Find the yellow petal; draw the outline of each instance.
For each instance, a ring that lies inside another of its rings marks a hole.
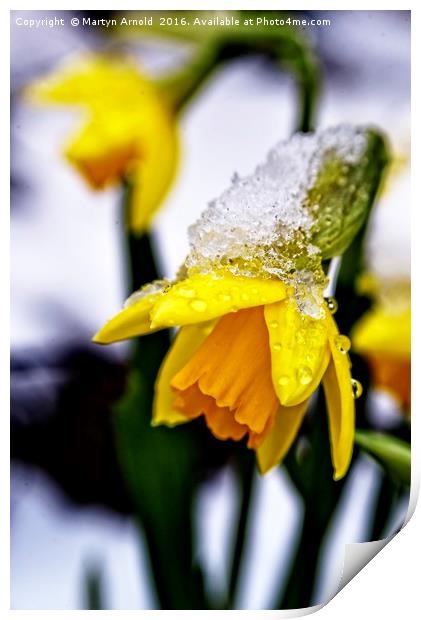
[[[262,279],[232,275],[229,271],[221,271],[207,274],[196,274],[174,285],[167,294],[159,299],[151,312],[151,324],[153,328],[161,328],[167,326],[193,324],[209,320],[244,308],[253,307],[280,300],[286,296],[286,286],[279,280]]]
[[[334,470],[334,479],[338,480],[346,474],[352,456],[355,426],[355,403],[352,390],[350,366],[348,355],[340,351],[335,343],[335,338],[339,333],[334,319],[329,315],[329,342],[331,350],[331,359],[323,379],[323,383],[326,399],[329,424],[332,459]]]
[[[329,361],[329,352],[327,338],[327,325],[325,319],[315,319],[299,311],[294,299],[271,304],[265,306],[265,319],[269,334],[272,366],[272,379],[274,388],[282,405],[289,406],[296,405],[305,400],[317,389]]]
[[[72,104],[105,105],[116,101],[126,105],[126,109],[134,105],[132,101],[151,89],[149,83],[145,81],[135,66],[126,60],[102,56],[90,55],[84,55],[75,60],[63,63],[55,73],[49,76],[41,78],[27,89],[27,95],[43,102],[52,102],[67,105]]]
[[[128,61],[97,56],[87,56],[63,68],[51,77],[42,79],[28,90],[28,94],[38,100],[78,106],[87,113],[87,124],[71,141],[66,150],[67,157],[93,189],[101,189],[126,177],[131,179],[133,187],[128,222],[131,229],[141,234],[150,222],[152,216],[162,201],[173,179],[178,159],[178,139],[173,114],[152,82],[146,78]]]
[[[139,137],[139,160],[131,175],[133,186],[132,203],[129,218],[130,228],[140,234],[148,225],[154,212],[164,198],[171,184],[176,170],[178,159],[178,138],[175,127],[169,114],[163,107],[156,105],[154,109],[143,122],[145,133]]]
[[[276,414],[274,424],[270,431],[257,449],[256,454],[260,472],[263,474],[280,462],[284,458],[296,436],[308,406],[308,400],[291,407],[280,407]]]
[[[92,119],[71,142],[65,151],[69,160],[77,169],[89,184],[95,189],[101,189],[108,185],[116,182],[122,178],[138,155],[135,129],[136,123],[126,115],[121,114],[121,110],[110,109],[97,112]]]
[[[156,331],[151,328],[150,319],[150,311],[157,300],[163,293],[152,293],[145,295],[138,300],[127,306],[106,323],[95,335],[92,340],[96,343],[101,344],[107,344],[136,336],[142,335]]]
[[[396,314],[386,310],[379,306],[365,314],[355,326],[351,335],[352,337],[353,350],[363,354],[383,354],[399,358],[409,358],[411,351],[411,312],[409,308]]]
[[[214,325],[213,321],[205,324],[186,326],[180,329],[174,341],[161,366],[155,385],[155,396],[153,408],[153,425],[165,424],[170,426],[189,421],[189,417],[182,413],[174,407],[174,402],[176,395],[170,385],[172,379],[190,359],[212,330]]]

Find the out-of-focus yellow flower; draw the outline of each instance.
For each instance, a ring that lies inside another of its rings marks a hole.
[[[127,307],[108,322],[94,337],[95,342],[105,344],[177,325],[181,328],[163,364],[157,382],[153,423],[173,425],[204,415],[209,428],[217,438],[238,440],[248,435],[248,446],[255,449],[261,471],[266,472],[284,457],[297,433],[313,393],[322,381],[327,400],[335,478],[339,479],[346,473],[352,453],[354,430],[354,396],[348,356],[349,340],[340,334],[327,306],[321,319],[312,318],[300,312],[290,290],[280,280],[236,276],[227,271],[217,271],[207,274],[196,274],[158,290],[153,285],[136,294]]]
[[[373,306],[354,327],[352,334],[353,348],[367,359],[370,366],[374,386],[388,392],[395,397],[404,411],[409,412],[411,396],[411,311],[410,288],[410,225],[408,208],[410,196],[410,147],[409,134],[406,130],[395,138],[395,154],[391,162],[388,180],[384,187],[368,231],[366,253],[368,272],[361,277],[358,284],[360,291],[373,299]]]
[[[85,119],[81,130],[70,142],[66,148],[66,156],[94,189],[100,189],[126,178],[132,182],[133,190],[129,225],[135,232],[142,232],[148,225],[154,212],[162,200],[173,178],[177,162],[178,142],[174,116],[152,82],[140,73],[136,67],[127,60],[90,55],[64,67],[54,75],[40,80],[29,89],[29,94],[39,101],[68,105],[79,106],[85,111]]]
[[[392,302],[389,296],[377,300],[373,308],[365,314],[355,326],[352,332],[353,349],[367,358],[372,373],[374,386],[389,392],[396,398],[404,410],[409,410],[411,398],[411,315],[409,289],[409,282],[406,287],[399,286],[399,291],[392,296]]]

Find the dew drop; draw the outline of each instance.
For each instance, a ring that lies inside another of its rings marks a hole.
[[[361,383],[357,380],[353,378],[351,380],[352,391],[354,399],[358,399],[362,394],[363,392],[363,388]]]
[[[258,289],[256,287],[252,287],[254,288],[251,288],[251,293],[255,295],[258,294]]]
[[[196,295],[196,291],[194,289],[186,287],[180,287],[177,292],[180,296],[188,298],[192,298]]]
[[[336,313],[338,309],[338,304],[337,300],[333,297],[327,297],[326,299],[326,303],[328,308],[332,315]]]
[[[192,309],[198,312],[204,312],[207,308],[207,303],[204,301],[200,299],[194,299],[189,304]]]
[[[278,321],[274,320],[269,323],[270,328],[277,329],[279,325]]]
[[[241,295],[241,299],[245,301],[248,301],[249,299],[249,295],[247,293],[243,292]]]
[[[230,301],[231,299],[231,295],[227,293],[222,293],[218,294],[218,299],[222,301]]]
[[[281,386],[287,386],[290,381],[290,377],[287,375],[281,375],[278,379],[278,384]]]
[[[306,332],[303,330],[298,330],[295,335],[297,343],[300,344],[305,344],[306,342]]]
[[[307,366],[300,366],[297,370],[297,378],[299,382],[303,385],[308,385],[311,381],[313,377],[313,374],[311,369]]]
[[[275,342],[272,347],[275,351],[280,351],[282,347],[281,343],[277,342]]]
[[[341,334],[342,335],[339,335],[335,336],[334,340],[335,344],[340,353],[345,354],[349,351],[351,347],[351,343],[350,339],[346,336]]]

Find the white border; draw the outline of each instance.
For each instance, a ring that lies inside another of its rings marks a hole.
[[[341,618],[346,619],[378,617],[384,619],[400,617],[407,619],[418,617],[420,607],[419,594],[419,551],[421,547],[421,514],[418,507],[405,529],[392,540],[380,554],[365,567],[358,576],[326,606],[317,612],[317,617],[324,620]],[[9,10],[72,10],[79,9],[104,10],[116,8],[116,2],[101,1],[63,3],[58,7],[57,2],[45,0],[41,8],[35,3],[10,1],[1,10],[1,48],[0,61],[3,69],[0,131],[3,138],[3,150],[1,162],[3,197],[0,210],[0,258],[3,296],[9,291],[9,220],[7,207],[9,203],[9,153],[8,142],[5,138],[9,132],[9,108],[7,90],[3,85],[8,83],[10,38],[9,29]],[[9,303],[0,303],[0,321],[3,344],[0,358],[2,378],[1,389],[3,425],[0,435],[0,455],[1,463],[0,478],[2,494],[0,532],[1,563],[0,568],[0,608],[4,613],[2,617],[24,618],[29,613],[34,618],[43,618],[52,612],[38,611],[9,611],[9,427],[8,423],[9,397],[8,393],[9,377],[8,337],[9,331]],[[419,11],[415,2],[371,2],[354,0],[351,6],[341,6],[341,10],[412,10],[412,81],[413,136],[420,135],[419,110],[421,109],[419,67],[414,60],[421,57]],[[126,10],[171,9],[287,9],[338,10],[337,2],[327,1],[319,3],[301,1],[295,8],[275,1],[259,3],[245,0],[205,3],[200,7],[198,3],[155,0],[151,2],[127,2],[123,5]],[[418,494],[420,475],[421,444],[420,439],[420,414],[418,410],[420,380],[413,385],[413,470],[412,503]],[[413,317],[421,316],[419,270],[421,245],[414,232],[412,241],[413,287]],[[225,618],[240,613],[253,617],[260,616],[287,617],[281,612],[220,612],[202,612],[208,617]],[[421,225],[419,188],[413,186],[412,231],[421,231]],[[197,618],[197,611],[189,612],[181,611],[155,612],[141,611],[142,618],[160,617],[167,618],[191,616]],[[414,377],[419,377],[418,345],[421,332],[414,321],[413,332],[414,352],[413,361]],[[53,613],[55,618],[61,618],[70,613],[83,616],[90,612],[90,619],[97,615],[114,612],[58,611]],[[413,146],[413,166],[416,171],[420,163],[418,144]],[[121,618],[137,612],[117,612]]]

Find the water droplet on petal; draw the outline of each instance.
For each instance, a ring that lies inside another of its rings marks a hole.
[[[333,297],[327,297],[326,299],[326,303],[328,308],[332,315],[336,313],[338,309],[338,304],[337,300]]]
[[[230,301],[231,299],[231,295],[227,293],[222,293],[218,294],[218,299],[222,301]]]
[[[303,385],[308,385],[311,381],[313,377],[313,374],[311,369],[307,366],[300,366],[297,370],[297,378],[299,382]]]
[[[279,325],[278,321],[274,320],[269,323],[270,328],[277,329]]]
[[[196,291],[194,289],[186,287],[180,287],[177,292],[180,296],[188,298],[192,298],[196,295]]]
[[[300,344],[305,344],[306,342],[306,332],[303,330],[298,330],[295,335],[297,343]]]
[[[287,386],[290,381],[290,377],[287,375],[281,375],[278,379],[278,384],[281,386]]]
[[[363,388],[361,383],[357,380],[353,378],[351,380],[352,391],[354,399],[355,399],[359,398],[362,394],[363,392]]]
[[[256,287],[252,287],[254,288],[251,288],[251,293],[255,295],[258,294],[258,289]]]
[[[350,339],[346,336],[341,334],[342,335],[339,335],[335,336],[334,340],[336,348],[338,349],[340,353],[345,354],[349,351],[351,347],[351,343]]]
[[[277,342],[275,342],[272,347],[275,351],[280,351],[282,347],[281,343]]]
[[[194,299],[189,304],[192,309],[198,312],[204,312],[207,308],[207,303],[204,301],[200,299]]]
[[[247,293],[243,292],[241,295],[241,299],[245,301],[248,301],[249,299],[249,295]]]

